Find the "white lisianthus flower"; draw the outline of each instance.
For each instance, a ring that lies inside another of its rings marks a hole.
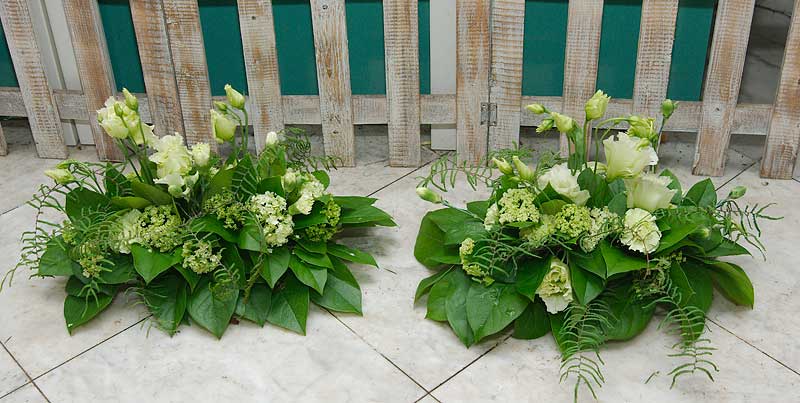
[[[610,137],[603,141],[606,159],[606,173],[607,179],[612,180],[618,178],[632,178],[640,174],[647,166],[658,164],[658,157],[655,151],[647,140],[630,136],[626,133],[618,133],[615,140]]]
[[[542,190],[549,184],[558,193],[570,199],[577,205],[582,206],[588,201],[590,194],[587,190],[581,190],[578,184],[578,174],[573,175],[566,164],[560,164],[553,167],[538,178],[538,185]]]
[[[661,208],[668,208],[676,190],[672,190],[667,187],[671,181],[670,177],[661,176],[651,173],[644,173],[638,177],[631,179],[625,179],[625,183],[627,191],[627,208],[640,208],[652,212]]]
[[[490,206],[487,210],[486,215],[484,221],[484,226],[487,231],[491,230],[493,227],[499,223],[499,209],[496,203]]]
[[[656,223],[655,217],[648,211],[638,208],[628,209],[625,215],[623,222],[623,229],[619,240],[631,250],[647,254],[657,250],[661,237],[661,233]]]
[[[113,97],[109,97],[105,103],[105,107],[97,110],[97,119],[99,124],[106,132],[111,137],[119,139],[124,139],[128,137],[129,133],[128,128],[122,118],[117,115],[115,107],[117,103],[116,99]]]
[[[177,133],[173,135],[168,135],[156,140],[153,145],[157,152],[151,155],[149,159],[157,165],[157,177],[164,178],[168,175],[173,174],[177,174],[181,176],[185,175],[192,169],[192,157],[188,150],[185,146],[183,141],[183,137]]]
[[[138,145],[146,144],[147,145],[152,145],[158,139],[154,134],[154,126],[142,123],[140,127],[135,130],[131,129],[130,135],[132,140]]]
[[[585,112],[587,120],[595,120],[601,118],[605,113],[610,97],[601,91],[603,90],[598,90],[587,102],[585,105]]]
[[[271,146],[277,144],[281,141],[282,141],[282,136],[281,136],[277,133],[273,131],[269,131],[266,136],[265,141],[266,146]]]
[[[141,211],[133,209],[121,216],[117,221],[117,229],[112,236],[112,244],[114,249],[124,254],[129,254],[131,244],[137,243],[141,243],[142,239],[140,235],[140,227],[139,219],[141,215]]]
[[[554,256],[550,263],[550,271],[544,277],[536,292],[544,302],[548,312],[554,314],[563,311],[573,299],[569,270],[566,264]]]
[[[157,184],[163,184],[167,185],[169,194],[175,197],[185,197],[184,190],[185,180],[180,174],[176,173],[171,173],[153,181]]]
[[[197,143],[192,146],[191,151],[192,158],[195,165],[202,168],[207,166],[209,162],[210,158],[210,148],[209,144],[205,143]]]
[[[75,177],[69,170],[62,168],[56,168],[52,169],[44,170],[44,174],[52,179],[57,183],[63,185],[75,181]]]

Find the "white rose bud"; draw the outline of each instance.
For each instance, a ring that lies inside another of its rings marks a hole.
[[[122,92],[124,96],[126,105],[132,110],[134,111],[138,111],[138,100],[132,93],[131,94],[127,88],[123,88]]]
[[[280,142],[280,137],[276,132],[272,131],[271,131],[267,133],[266,137],[265,142],[267,146],[271,146],[276,144]]]
[[[76,181],[75,178],[71,172],[66,169],[60,168],[55,168],[53,169],[44,170],[44,174],[52,179],[57,183],[62,185]]]
[[[586,190],[581,190],[578,181],[578,174],[573,175],[566,163],[553,166],[553,167],[538,178],[538,185],[542,190],[549,184],[556,192],[572,200],[577,205],[584,206],[590,197],[590,193]]]
[[[601,118],[605,114],[607,106],[609,102],[610,98],[608,95],[604,94],[602,90],[598,90],[587,102],[585,106],[586,119],[590,121],[591,120],[595,120]]]
[[[674,112],[677,107],[678,103],[669,99],[666,99],[662,102],[661,107],[661,112],[664,117],[668,119]]]
[[[106,132],[111,137],[119,139],[124,139],[128,137],[129,133],[128,129],[125,123],[116,111],[117,102],[113,97],[109,97],[105,103],[105,107],[97,110],[97,119],[99,124]]]

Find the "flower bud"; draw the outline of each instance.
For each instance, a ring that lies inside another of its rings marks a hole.
[[[728,196],[728,198],[734,200],[734,199],[738,199],[745,195],[747,188],[743,186],[735,186],[730,192]]]
[[[245,106],[245,99],[243,95],[232,87],[230,84],[226,84],[224,88],[226,93],[227,98],[230,105],[239,110],[243,110]]]
[[[103,116],[98,110],[98,120],[99,124],[106,132],[111,137],[119,139],[124,139],[128,137],[129,133],[127,126],[121,117],[112,113],[108,113]]]
[[[662,102],[661,107],[661,111],[662,115],[666,118],[670,118],[676,108],[677,108],[678,102],[673,101],[669,99],[666,99]]]
[[[601,118],[605,113],[610,97],[602,92],[602,90],[598,90],[587,102],[585,105],[586,120],[589,121]]]
[[[554,127],[554,123],[555,123],[553,119],[548,118],[542,120],[541,124],[537,127],[536,132],[538,133],[542,133],[552,129]]]
[[[701,226],[695,230],[693,234],[698,237],[702,239],[708,239],[711,234],[711,229],[706,226]]]
[[[504,159],[491,158],[495,166],[504,174],[509,175],[513,174],[513,167]]]
[[[426,187],[418,187],[416,190],[417,195],[422,199],[429,202],[434,204],[438,204],[442,203],[442,197],[438,194],[432,191]]]
[[[531,112],[535,114],[542,114],[547,112],[547,109],[541,104],[535,103],[526,106],[526,109]]]
[[[196,166],[202,168],[207,166],[209,162],[210,158],[210,148],[209,144],[205,143],[197,143],[192,146],[191,151],[192,158]]]
[[[554,112],[552,112],[551,117],[555,123],[556,126],[559,132],[566,133],[570,131],[574,128],[575,122],[571,117]]]
[[[293,169],[289,168],[281,178],[282,184],[283,189],[288,193],[292,192],[296,188],[301,184],[303,179],[299,173]]]
[[[528,165],[521,161],[518,156],[513,156],[512,161],[518,173],[519,177],[523,180],[528,181],[532,181],[534,178],[534,171]]]
[[[226,104],[223,102],[218,101],[214,101],[213,103],[216,108],[221,112],[226,112],[227,110],[227,104]]]
[[[123,88],[122,92],[124,96],[126,105],[132,110],[134,111],[138,111],[138,100],[132,93],[131,94],[127,88]]]
[[[46,170],[45,169],[44,174],[52,179],[57,183],[62,185],[76,181],[75,178],[71,172],[66,169],[58,168]]]
[[[267,146],[271,146],[276,144],[280,142],[281,140],[280,136],[275,132],[273,131],[269,131],[266,136],[265,143]]]
[[[220,144],[233,139],[235,135],[237,124],[215,110],[211,110],[212,129],[213,135]]]
[[[125,105],[119,102],[115,102],[113,106],[114,111],[116,115],[120,117],[125,116],[125,112],[124,107]]]
[[[637,116],[630,116],[627,120],[630,126],[628,133],[633,136],[653,142],[658,134],[655,129],[654,123],[654,119],[650,118],[645,118]]]

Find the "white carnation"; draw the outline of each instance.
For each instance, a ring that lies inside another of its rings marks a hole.
[[[569,273],[569,269],[562,261],[553,256],[550,263],[550,271],[544,277],[536,292],[544,302],[548,312],[554,314],[563,311],[573,299],[571,284]]]
[[[628,246],[630,250],[636,251],[647,254],[655,251],[658,247],[661,237],[661,233],[656,223],[655,217],[649,212],[639,208],[628,209],[625,215],[623,223],[623,230],[620,236],[620,241],[624,244]]]
[[[538,178],[538,185],[542,190],[549,184],[559,194],[569,198],[577,205],[582,206],[588,201],[590,194],[587,190],[581,190],[577,182],[578,177],[577,172],[574,176],[566,164],[560,164],[553,167]]]
[[[625,179],[625,183],[627,191],[627,208],[637,207],[652,212],[661,208],[668,208],[673,197],[677,190],[667,188],[671,181],[669,177],[656,175],[651,173],[645,173],[634,179]]]

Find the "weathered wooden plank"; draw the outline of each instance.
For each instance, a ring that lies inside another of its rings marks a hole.
[[[456,18],[457,22],[456,113],[457,137],[457,151],[461,160],[477,163],[487,154],[488,142],[488,125],[481,122],[481,103],[489,102],[489,77],[491,57],[490,42],[490,0],[457,0]]]
[[[115,83],[98,4],[96,0],[63,0],[64,9],[74,49],[75,56],[85,100],[93,137],[100,160],[114,160],[119,161],[123,159],[122,152],[98,124],[96,117],[96,110],[102,108],[106,99],[116,93]]]
[[[355,149],[348,46],[344,0],[311,0],[311,8],[318,83],[323,136],[326,154],[340,158],[343,166],[353,166],[355,162]]]
[[[519,144],[521,88],[522,84],[523,43],[525,8],[525,0],[495,0],[492,9],[492,39],[491,48],[492,54],[490,82],[490,96],[491,102],[497,104],[497,125],[489,127],[489,150],[508,149]]]
[[[603,0],[569,1],[568,9],[567,40],[565,52],[565,59],[562,112],[576,119],[579,125],[583,125],[585,113],[584,108],[585,102],[595,93],[603,10]],[[561,154],[566,155],[569,151],[569,147],[566,137],[561,135]]]
[[[724,166],[740,88],[752,18],[754,10],[755,0],[725,0],[719,2],[718,6],[703,95],[702,117],[697,139],[693,170],[694,175],[722,176],[724,172]]]
[[[207,64],[199,15],[197,0],[163,0],[164,12],[166,20],[170,48],[173,60],[186,141],[190,145],[199,142],[209,143],[212,148],[216,148],[217,144],[212,137],[212,132],[210,126],[210,111],[212,103]]]
[[[43,158],[67,158],[67,151],[64,143],[62,128],[51,90],[44,71],[42,58],[36,41],[29,9],[26,0],[5,0],[0,2],[0,17],[23,99],[38,155]]]
[[[636,71],[633,96],[633,113],[638,115],[657,118],[660,114],[660,105],[666,97],[668,88],[678,6],[679,0],[643,0],[642,11],[636,67]],[[660,128],[661,120],[656,118],[657,129]]]
[[[0,156],[4,156],[8,154],[8,149],[6,140],[4,136],[1,121],[0,123]]]
[[[793,12],[782,65],[780,84],[777,93],[774,107],[770,121],[762,160],[760,173],[762,177],[786,179],[792,179],[797,159],[800,142],[800,81],[800,1],[796,1]]]
[[[151,111],[150,122],[155,125],[155,133],[160,136],[184,132],[182,114],[171,54],[162,0],[131,0],[130,5],[146,90],[149,95],[148,102]]]
[[[418,32],[418,0],[385,0],[383,4],[386,78],[388,113],[389,161],[391,166],[418,166],[420,161],[420,100]]]
[[[254,136],[257,150],[263,150],[266,134],[271,131],[280,132],[284,127],[284,122],[275,35],[271,0],[238,0],[238,10],[249,92],[251,121],[254,127]]]

